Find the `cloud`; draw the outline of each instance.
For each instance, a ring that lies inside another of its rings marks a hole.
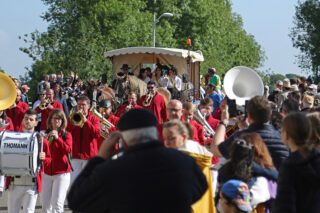
[[[6,45],[10,43],[10,38],[9,34],[5,31],[1,29],[0,30],[0,45]]]

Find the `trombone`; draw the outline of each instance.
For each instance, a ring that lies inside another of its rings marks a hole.
[[[70,120],[72,124],[81,128],[83,127],[84,123],[84,115],[82,110],[78,111],[76,111],[71,113],[70,116]]]

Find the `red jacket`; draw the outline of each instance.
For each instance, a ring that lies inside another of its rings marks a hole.
[[[43,130],[47,130],[47,120],[50,114],[54,109],[58,108],[62,110],[63,112],[63,108],[62,105],[58,102],[54,100],[53,101],[53,105],[52,103],[53,108],[51,109],[47,108],[43,110],[40,109],[39,106],[35,109],[37,112],[37,113],[41,113],[41,122],[40,131]]]
[[[45,152],[46,156],[44,161],[42,161],[41,169],[37,175],[37,186],[38,192],[39,194],[42,190],[42,176],[43,168],[45,168],[49,166],[51,161],[51,156],[47,140],[43,138],[43,152]],[[9,186],[11,181],[11,177],[9,176],[6,177],[5,189],[7,190]]]
[[[111,114],[107,120],[112,124],[114,125],[114,127],[108,128],[109,134],[112,132],[117,130],[117,127],[116,127],[119,120],[119,117],[115,116],[116,115]],[[100,135],[99,139],[98,140],[98,151],[100,147],[105,138]]]
[[[211,115],[207,118],[206,119],[207,123],[209,124],[214,131],[216,131],[218,127],[218,125],[220,121],[221,120],[218,120],[212,117],[212,115]],[[219,158],[214,156],[212,158],[212,164],[216,164],[219,163]],[[207,142],[209,146],[212,142],[212,138],[208,138]],[[225,137],[226,139],[226,136]]]
[[[22,130],[22,121],[25,113],[29,108],[28,104],[27,104],[23,102],[19,101],[19,102],[15,107],[11,109],[7,109],[6,112],[7,115],[13,122],[14,131],[19,132]]]
[[[204,130],[201,124],[198,123],[192,120],[190,122],[191,126],[192,125],[194,133],[193,136],[193,140],[197,142],[201,145],[203,146],[205,145]]]
[[[165,100],[164,100],[163,96],[157,93],[156,93],[152,100],[150,105],[148,107],[144,107],[142,103],[146,100],[146,95],[142,96],[140,100],[140,105],[147,109],[148,109],[153,112],[158,121],[158,124],[160,124],[167,121],[167,116]]]
[[[101,132],[100,121],[97,117],[91,114],[91,112],[88,112],[87,120],[82,128],[76,126],[71,123],[69,118],[68,117],[68,122],[67,131],[71,133],[72,135],[73,140],[72,147],[72,158],[78,159],[82,159],[87,160],[91,158],[96,156],[98,151],[97,141],[100,136]]]
[[[130,104],[126,103],[128,104],[124,104],[120,106],[115,114],[115,116],[120,117],[125,111],[126,113],[126,107]],[[143,108],[143,107],[137,104],[133,105],[133,108]]]
[[[71,153],[72,149],[72,136],[70,133],[66,131],[66,137],[64,141],[63,138],[63,130],[58,133],[59,138],[57,140],[53,140],[49,145],[51,156],[51,160],[49,165],[45,167],[44,166],[44,170],[45,174],[52,176],[53,175],[64,173],[69,173],[71,169],[68,158],[69,153]]]
[[[10,125],[6,126],[4,130],[9,131],[14,131],[14,127],[12,121],[9,117],[7,117],[7,121],[9,124]],[[2,127],[1,129],[0,127],[0,132],[3,131]]]

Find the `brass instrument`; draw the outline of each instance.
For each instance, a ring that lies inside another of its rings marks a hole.
[[[49,99],[47,97],[46,102],[40,104],[39,107],[40,110],[44,110],[50,105],[48,104],[52,104],[53,103],[49,103]]]
[[[146,107],[150,106],[151,103],[154,96],[155,95],[151,92],[148,92],[146,96],[146,98],[143,102],[142,104],[145,108]]]
[[[40,137],[41,135],[42,137],[47,139],[48,141],[48,145],[50,145],[54,139],[54,136],[52,136],[48,137],[48,133],[45,131],[41,131],[40,133]]]
[[[198,108],[194,113],[194,119],[202,125],[204,129],[204,133],[205,132],[209,135],[214,135],[215,133],[215,132],[212,128],[208,123],[205,118],[205,116],[204,114],[203,116]]]
[[[114,125],[110,122],[93,107],[91,107],[90,111],[92,111],[90,112],[100,120],[101,130],[101,136],[104,138],[106,138],[109,134],[110,133],[105,131],[106,127],[108,129],[112,127],[114,127]]]
[[[84,123],[84,115],[82,111],[77,112],[76,110],[76,112],[72,112],[70,115],[70,120],[72,124],[81,128],[83,127]]]
[[[0,92],[0,110],[4,110],[7,109],[15,103],[17,94],[15,85],[11,78],[5,74],[0,72],[0,83],[1,87]]]

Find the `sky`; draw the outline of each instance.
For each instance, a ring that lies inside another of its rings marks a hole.
[[[233,11],[241,15],[244,24],[244,28],[248,34],[253,35],[256,40],[262,47],[266,54],[267,58],[264,63],[264,66],[258,69],[263,71],[269,69],[275,73],[285,74],[290,73],[301,74],[297,64],[295,64],[295,56],[299,54],[298,50],[292,47],[292,42],[288,35],[292,26],[293,17],[295,12],[295,6],[298,0],[232,0]],[[23,75],[27,72],[25,67],[30,67],[32,60],[24,53],[19,50],[19,47],[27,47],[23,40],[18,40],[18,36],[22,36],[37,30],[41,32],[46,31],[48,24],[41,19],[40,17],[47,9],[41,0],[1,0],[0,15],[0,67],[4,70],[6,74],[10,74],[16,76]]]

